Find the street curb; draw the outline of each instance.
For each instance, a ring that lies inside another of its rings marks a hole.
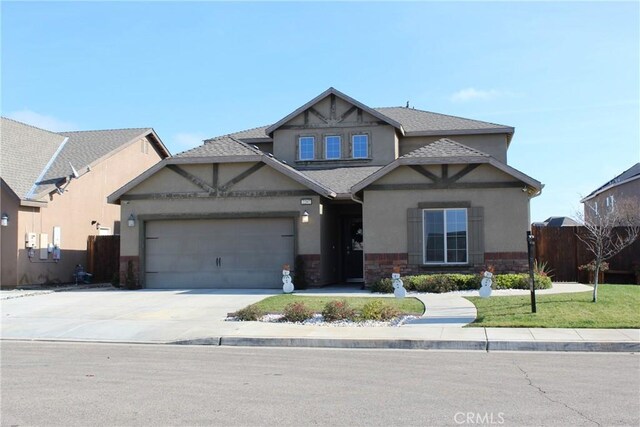
[[[557,341],[487,341],[487,351],[537,351],[582,352],[628,352],[626,353],[640,352],[640,342],[617,342],[571,341],[567,342]]]
[[[257,346],[280,347],[300,347],[333,348],[378,349],[414,349],[463,350],[467,350],[486,351],[486,341],[461,341],[394,339],[343,339],[321,338],[301,338],[289,337],[285,338],[275,337],[222,337],[220,346]]]
[[[445,350],[498,351],[542,351],[565,352],[620,352],[631,353],[640,352],[640,342],[592,342],[530,341],[440,340],[384,339],[345,339],[323,338],[293,337],[253,337],[221,336],[168,342],[165,344],[176,345],[196,345],[252,347],[283,347],[365,349]]]

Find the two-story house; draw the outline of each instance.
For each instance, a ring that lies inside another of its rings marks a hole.
[[[584,218],[588,221],[592,221],[598,216],[615,210],[617,203],[626,199],[635,199],[636,203],[640,201],[640,161],[595,190],[581,200],[584,205]]]
[[[280,288],[282,264],[289,264],[312,285],[373,281],[390,275],[395,266],[405,275],[432,272],[475,272],[493,264],[498,271],[520,271],[526,268],[526,232],[529,227],[529,201],[543,189],[540,182],[507,165],[507,152],[515,129],[511,127],[401,107],[371,108],[332,87],[272,125],[205,140],[203,145],[164,160],[111,195],[108,201],[122,204],[122,219],[136,218],[134,227],[123,227],[121,245],[121,275],[131,265],[143,287],[168,288],[228,287],[237,288]]]

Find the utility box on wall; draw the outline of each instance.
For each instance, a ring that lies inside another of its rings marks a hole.
[[[37,237],[36,233],[26,233],[25,236],[25,247],[35,249],[37,246]]]

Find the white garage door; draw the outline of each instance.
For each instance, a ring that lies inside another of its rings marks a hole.
[[[151,221],[146,224],[145,275],[146,287],[167,289],[182,288],[277,288],[282,286],[281,273],[283,264],[293,265],[294,251],[294,239],[293,220],[285,218],[263,219],[170,220]]]

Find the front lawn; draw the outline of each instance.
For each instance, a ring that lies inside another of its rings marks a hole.
[[[467,297],[476,306],[478,313],[476,321],[468,326],[473,327],[529,327],[552,328],[640,328],[640,286],[634,285],[598,285],[598,303],[592,303],[592,292],[587,292],[545,295],[536,295],[536,301],[537,313],[531,313],[531,303],[530,296],[496,296],[485,299],[477,297]]]
[[[402,314],[419,316],[423,314],[425,310],[423,303],[419,300],[415,298],[410,298],[398,299],[391,297],[352,297],[326,296],[304,296],[292,294],[284,294],[269,297],[260,301],[254,305],[261,311],[267,313],[282,313],[285,306],[294,302],[302,302],[313,311],[317,313],[321,313],[327,302],[336,300],[341,301],[346,300],[350,306],[357,311],[361,311],[362,307],[367,303],[376,300],[380,300],[383,302],[398,308]]]

